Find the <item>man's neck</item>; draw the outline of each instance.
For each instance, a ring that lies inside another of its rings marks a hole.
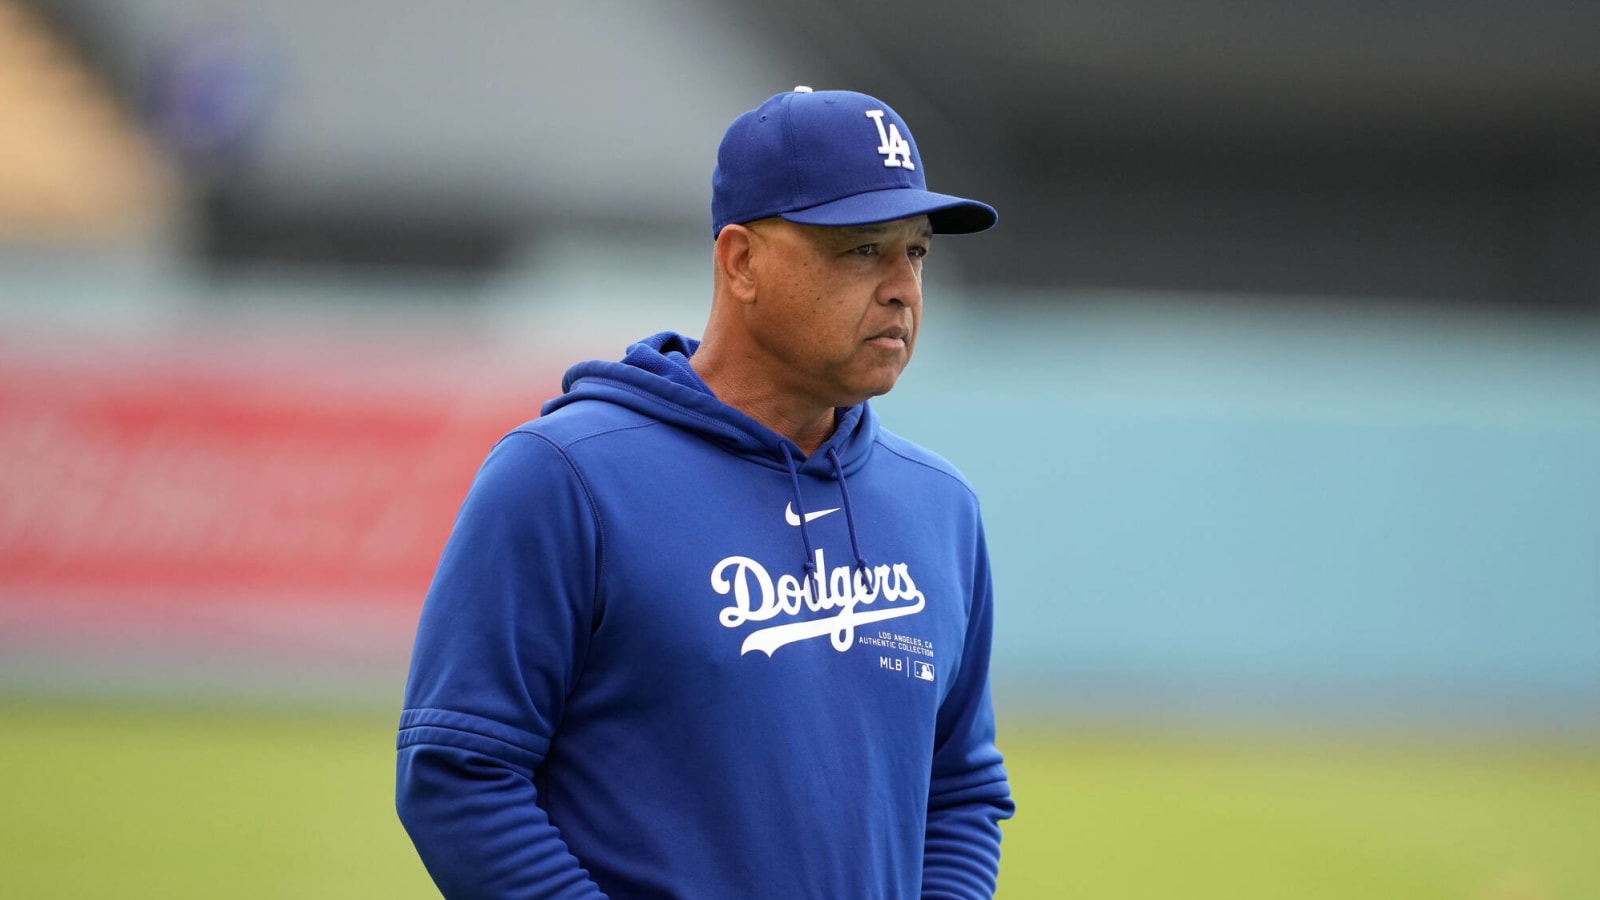
[[[704,353],[703,349],[690,358],[690,363],[702,380],[722,402],[739,410],[773,431],[792,440],[808,457],[832,436],[836,426],[835,408],[800,401],[775,389],[770,382],[725,371],[715,358]]]

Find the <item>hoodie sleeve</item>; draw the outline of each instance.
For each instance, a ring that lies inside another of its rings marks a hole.
[[[974,593],[959,672],[937,718],[925,840],[922,891],[923,900],[974,900],[992,897],[996,889],[1000,852],[1000,821],[1013,815],[1014,807],[1002,758],[995,744],[995,725],[989,687],[992,628],[992,589],[985,541],[980,523],[976,551]]]
[[[604,897],[541,808],[534,778],[562,717],[564,700],[581,670],[593,620],[599,547],[596,517],[583,484],[564,453],[537,434],[514,431],[491,451],[467,496],[439,564],[420,618],[398,738],[396,805],[400,817],[430,875],[448,900],[536,897],[587,900]]]

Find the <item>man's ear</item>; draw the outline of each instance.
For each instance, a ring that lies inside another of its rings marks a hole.
[[[756,280],[753,265],[754,245],[761,239],[752,230],[742,225],[728,224],[722,229],[716,238],[714,256],[721,279],[736,300],[746,303],[754,301],[756,290]]]

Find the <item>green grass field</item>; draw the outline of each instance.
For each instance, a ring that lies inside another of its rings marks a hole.
[[[1418,740],[1328,744],[1309,739],[1097,737],[1006,722],[1006,745],[1020,814],[1006,828],[1001,898],[1312,900],[1343,898],[1411,900],[1582,900],[1600,895],[1600,750]],[[23,701],[0,701],[0,867],[6,896],[33,898],[436,898],[392,811],[393,716],[386,713],[321,713]]]

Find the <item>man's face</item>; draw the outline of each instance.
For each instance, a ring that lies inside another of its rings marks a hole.
[[[769,377],[787,394],[826,406],[850,406],[890,390],[912,355],[920,322],[923,259],[931,244],[932,230],[926,215],[872,225],[845,227],[806,226],[775,218],[752,223],[755,300],[746,310],[748,329],[769,365]]]

